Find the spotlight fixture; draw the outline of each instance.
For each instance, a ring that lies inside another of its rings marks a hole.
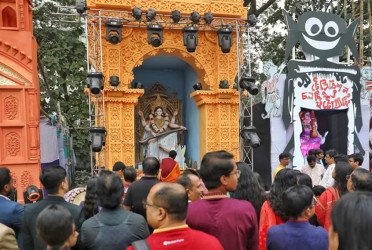
[[[120,84],[120,81],[118,76],[112,75],[114,76],[110,76],[110,78],[109,82],[111,86],[116,87]]]
[[[33,185],[31,185],[26,188],[26,191],[23,192],[24,201],[26,204],[33,203],[35,202],[43,199],[43,195],[42,190]]]
[[[90,140],[93,152],[100,152],[102,147],[103,146],[105,145],[106,135],[106,131],[104,127],[90,127]]]
[[[106,23],[106,40],[113,44],[117,44],[117,43],[121,42],[122,38],[122,24],[120,21],[112,19],[109,19]]]
[[[256,128],[253,126],[244,126],[241,132],[241,135],[248,144],[249,142],[249,146],[256,148],[260,146],[260,138],[258,137]]]
[[[103,82],[103,76],[102,72],[89,72],[87,78],[87,87],[91,90],[89,91],[96,95],[100,93],[101,89],[102,91],[104,87]]]
[[[134,89],[143,89],[144,88],[142,83],[140,82],[135,82],[133,86]]]
[[[210,12],[208,12],[204,14],[203,18],[206,24],[210,25],[214,19],[213,16],[214,15]]]
[[[181,14],[179,10],[173,10],[171,14],[171,17],[174,23],[178,23],[181,19]]]
[[[149,22],[153,21],[153,19],[154,21],[156,16],[156,12],[155,10],[150,8],[150,10],[149,8],[146,12],[146,20]]]
[[[229,82],[226,80],[221,80],[219,86],[220,89],[229,89],[230,85],[229,87]]]
[[[221,27],[218,31],[218,38],[219,46],[220,46],[223,53],[229,53],[232,45],[232,28],[230,27]]]
[[[247,19],[248,24],[251,26],[255,26],[258,20],[257,19],[255,14],[250,14]]]
[[[190,15],[190,19],[194,24],[198,24],[199,23],[201,18],[199,13],[197,11],[193,11]]]
[[[199,82],[195,84],[194,83],[193,87],[195,91],[200,90],[202,90],[202,84]]]
[[[138,7],[134,7],[132,10],[132,15],[137,21],[141,20],[142,16],[142,10]]]
[[[244,77],[244,76],[240,79],[239,84],[239,86],[245,90],[246,90],[252,95],[257,95],[259,91],[258,87],[255,84],[255,79],[251,77]]]
[[[83,0],[78,0],[76,5],[75,8],[77,12],[78,12],[80,16],[84,14],[88,8],[87,9],[86,2]]]
[[[153,47],[158,47],[162,44],[163,40],[163,36],[162,32],[163,28],[161,24],[149,24],[148,27],[148,42],[150,45],[151,43]]]
[[[185,45],[188,52],[194,52],[198,43],[198,38],[197,33],[198,31],[198,27],[192,26],[185,26],[183,30],[183,37],[184,47]]]

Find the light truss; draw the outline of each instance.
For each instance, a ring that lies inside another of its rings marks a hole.
[[[247,24],[243,25],[239,25],[238,22],[236,26],[237,40],[237,57],[238,71],[236,81],[238,87],[239,93],[239,131],[241,132],[244,126],[253,126],[253,105],[252,107],[253,100],[252,96],[248,92],[243,90],[239,85],[239,79],[243,76],[251,76],[251,72],[250,35],[249,30],[254,27]],[[240,151],[240,161],[247,163],[253,171],[253,149],[248,142],[241,135],[239,139]]]
[[[98,20],[98,22],[89,22],[88,24],[88,19],[86,19],[85,26],[86,37],[87,57],[87,66],[88,72],[103,72],[102,45],[102,36],[101,19]],[[105,127],[105,101],[104,88],[100,94],[96,95],[92,94],[89,89],[88,99],[89,97],[89,117],[90,127]],[[90,147],[91,157],[91,175],[94,176],[98,174],[100,170],[107,169],[106,145],[103,145],[101,151],[97,153],[92,151],[92,147]]]

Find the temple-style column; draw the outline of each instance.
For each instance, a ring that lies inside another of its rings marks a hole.
[[[122,161],[126,165],[130,165],[134,166],[135,162],[135,121],[134,123],[135,116],[134,112],[135,106],[138,102],[138,98],[144,94],[144,89],[133,89],[109,87],[105,90],[106,98],[105,96],[106,126],[107,133],[106,142],[107,164],[107,169],[112,169],[113,164],[118,161]]]
[[[224,150],[234,154],[235,160],[239,160],[239,95],[237,91],[232,89],[220,89],[213,91],[196,91],[191,94],[190,97],[194,98],[199,109],[200,144],[200,155],[202,158],[204,154],[211,151]]]

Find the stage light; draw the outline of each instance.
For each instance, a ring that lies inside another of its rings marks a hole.
[[[200,17],[201,19],[200,15],[197,11],[193,11],[190,15],[190,19],[194,24],[198,24],[200,21]]]
[[[250,26],[255,26],[258,20],[257,19],[255,15],[256,14],[250,14],[248,17],[247,21]]]
[[[92,93],[96,95],[100,93],[101,89],[102,91],[104,87],[103,82],[103,76],[102,72],[89,72],[87,78],[87,86],[90,90]]]
[[[188,52],[194,52],[196,49],[197,44],[198,46],[198,35],[197,37],[198,28],[193,26],[185,26],[183,30],[183,38],[184,46],[186,46]]]
[[[246,142],[248,142],[250,147],[256,148],[260,146],[260,138],[258,137],[256,128],[253,126],[244,126],[241,132],[241,136],[243,137]]]
[[[132,10],[132,15],[137,21],[141,20],[142,14],[142,10],[138,7],[134,7]]]
[[[219,46],[220,46],[223,53],[229,53],[232,45],[232,28],[230,27],[221,27],[218,31],[218,38]]]
[[[144,88],[142,83],[140,82],[135,82],[133,86],[134,89],[143,89]]]
[[[255,84],[255,79],[251,77],[242,77],[239,82],[239,86],[245,90],[246,90],[252,95],[257,95],[259,91],[258,87]]]
[[[150,45],[151,43],[153,47],[158,47],[162,44],[163,40],[163,36],[162,32],[163,28],[161,24],[149,24],[148,27],[148,42]]]
[[[114,75],[112,76],[110,76],[110,78],[109,82],[111,86],[115,87],[119,85],[120,83],[119,77]]]
[[[213,14],[210,12],[208,12],[204,14],[203,18],[206,24],[208,24],[208,25],[212,23],[213,19],[214,21]]]
[[[92,150],[95,152],[100,152],[102,147],[103,146],[105,145],[106,135],[106,131],[104,127],[90,127],[90,141],[92,146]]]
[[[85,13],[88,8],[87,9],[86,2],[83,0],[78,0],[76,5],[75,8],[77,12],[78,12],[80,16]]]
[[[226,80],[221,80],[219,86],[220,89],[229,89],[230,85],[229,87],[229,82]]]
[[[25,204],[33,203],[43,199],[43,195],[42,190],[33,185],[31,185],[26,188],[26,191],[23,192],[23,195]]]
[[[109,19],[106,23],[106,40],[113,44],[117,44],[117,43],[121,42],[122,38],[122,24],[120,21],[112,19]]]
[[[181,19],[181,15],[180,11],[176,10],[173,10],[171,14],[171,17],[174,23],[178,23]]]
[[[198,90],[202,90],[202,84],[199,82],[195,84],[194,83],[193,87],[195,91]]]
[[[148,9],[146,12],[146,20],[149,22],[153,21],[154,20],[155,20],[156,15],[156,11],[153,9]]]

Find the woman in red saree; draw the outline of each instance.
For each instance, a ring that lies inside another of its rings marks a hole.
[[[335,180],[334,186],[329,188],[321,194],[315,207],[315,212],[319,225],[323,227],[328,231],[331,224],[330,217],[333,205],[339,200],[341,196],[347,193],[347,179],[350,175],[354,169],[348,163],[344,162],[338,162],[335,167],[334,172],[333,170],[332,176]]]

